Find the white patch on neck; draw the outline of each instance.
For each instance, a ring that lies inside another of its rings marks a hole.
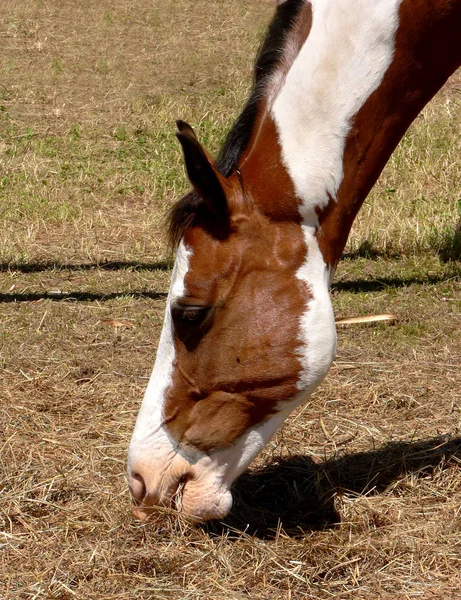
[[[311,297],[307,304],[306,310],[301,319],[301,325],[299,338],[300,344],[298,351],[302,368],[302,372],[297,386],[303,395],[305,400],[322,381],[327,373],[336,353],[336,326],[329,291],[331,275],[330,270],[325,263],[315,235],[315,228],[307,225],[301,225],[307,250],[305,263],[298,270],[297,277],[306,283],[311,293]]]
[[[343,177],[343,158],[345,143],[354,116],[381,82],[393,59],[395,35],[398,25],[398,10],[402,0],[311,0],[312,10],[312,26],[311,31],[285,79],[285,83],[273,104],[272,113],[279,132],[283,160],[293,181],[296,193],[302,201],[301,211],[304,221],[310,225],[317,225],[315,208],[327,206],[330,197],[335,198]]]

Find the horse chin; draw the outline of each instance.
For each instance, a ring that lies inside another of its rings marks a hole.
[[[231,492],[226,489],[215,490],[210,488],[204,490],[203,486],[195,486],[193,482],[185,486],[182,494],[180,510],[182,515],[189,521],[193,523],[197,523],[212,520],[223,519],[231,510],[233,501]]]

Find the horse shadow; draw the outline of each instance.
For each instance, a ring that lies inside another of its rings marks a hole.
[[[201,525],[210,536],[218,535],[237,536],[242,532],[263,539],[274,539],[280,527],[289,537],[302,537],[307,531],[322,530],[340,524],[341,518],[334,505],[334,497],[339,494],[370,495],[381,493],[393,482],[406,474],[413,473],[423,476],[437,467],[447,465],[452,458],[461,458],[461,438],[436,437],[431,439],[413,442],[391,442],[377,449],[331,458],[319,464],[307,456],[296,455],[287,459],[281,459],[259,469],[242,474],[233,486],[234,505],[230,515],[220,522],[214,521]]]

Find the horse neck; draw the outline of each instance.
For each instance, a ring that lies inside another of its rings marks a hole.
[[[410,123],[461,63],[461,0],[376,0],[372,3],[355,0],[314,0],[312,26],[274,101],[261,104],[259,117],[251,143],[242,158],[240,169],[250,192],[260,209],[275,219],[297,219],[314,230],[326,264],[334,269],[343,251],[352,224],[363,202]]]

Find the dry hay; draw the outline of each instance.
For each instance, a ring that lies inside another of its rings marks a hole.
[[[436,285],[414,285],[361,296],[361,309],[365,314],[391,303],[400,320],[396,325],[375,324],[341,329],[338,356],[324,385],[306,406],[296,412],[248,472],[236,482],[234,511],[224,522],[192,527],[175,514],[160,510],[146,525],[131,518],[124,472],[127,445],[159,334],[168,275],[153,271],[105,271],[92,269],[80,272],[4,273],[6,289],[13,282],[22,293],[42,294],[46,299],[3,304],[2,327],[9,337],[2,350],[2,475],[1,577],[3,598],[107,599],[112,598],[372,598],[455,598],[460,590],[461,491],[459,414],[459,331],[453,332],[456,304],[446,299],[453,298],[458,285],[447,272]],[[343,263],[334,297],[337,313],[350,313],[358,292],[346,292],[343,288],[364,285],[348,271],[353,263]],[[83,294],[101,286],[99,301],[56,301],[46,296],[57,279]],[[415,338],[414,323],[427,325]],[[149,289],[161,295],[157,300],[149,296]],[[120,289],[115,299],[107,292]]]

